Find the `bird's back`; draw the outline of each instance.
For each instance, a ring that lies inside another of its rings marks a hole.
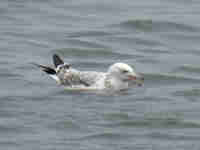
[[[61,71],[57,73],[57,75],[60,79],[62,84],[65,86],[75,87],[79,86],[84,87],[82,86],[88,87],[97,86],[98,83],[103,77],[104,79],[105,73],[101,72],[89,71],[81,71],[71,68],[70,69],[66,69]]]

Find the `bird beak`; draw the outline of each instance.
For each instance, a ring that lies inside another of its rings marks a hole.
[[[128,80],[136,80],[137,78],[138,77],[134,74],[135,75],[131,74],[129,75],[128,76]]]
[[[128,76],[128,80],[131,81],[135,81],[135,82],[138,86],[142,86],[144,82],[144,77],[140,74],[131,74],[129,75]]]

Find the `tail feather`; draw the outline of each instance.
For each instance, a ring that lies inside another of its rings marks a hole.
[[[58,65],[64,64],[64,61],[56,54],[54,54],[53,57],[53,62],[56,68],[57,68]]]
[[[50,75],[55,75],[56,73],[55,69],[54,69],[50,67],[38,64],[34,64],[36,63],[33,64],[42,69],[42,71],[43,71]]]
[[[49,75],[52,79],[57,80],[55,81],[59,84],[61,84],[61,82],[59,78],[56,74],[56,73],[55,69],[54,69],[50,67],[38,64],[34,63],[31,63],[34,65],[38,67],[43,71]]]

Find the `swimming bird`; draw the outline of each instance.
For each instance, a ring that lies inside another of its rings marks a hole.
[[[67,88],[71,89],[90,90],[104,90],[108,89],[116,91],[124,90],[128,89],[131,85],[135,84],[138,85],[142,85],[144,78],[139,74],[135,72],[134,68],[125,63],[121,63],[121,62],[113,64],[108,68],[107,72],[85,71],[80,71],[76,69],[73,68],[70,63],[65,63],[57,54],[53,54],[53,59],[54,67],[51,67],[34,63],[37,66],[43,71],[56,81],[59,85],[64,85],[66,89]]]

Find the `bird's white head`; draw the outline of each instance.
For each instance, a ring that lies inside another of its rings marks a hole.
[[[129,64],[121,63],[116,63],[112,65],[111,65],[108,70],[108,73],[112,76],[118,79],[118,80],[125,81],[123,82],[128,81],[126,82],[131,81],[144,80],[144,78],[140,76],[140,75],[135,72],[134,68],[128,65]]]

